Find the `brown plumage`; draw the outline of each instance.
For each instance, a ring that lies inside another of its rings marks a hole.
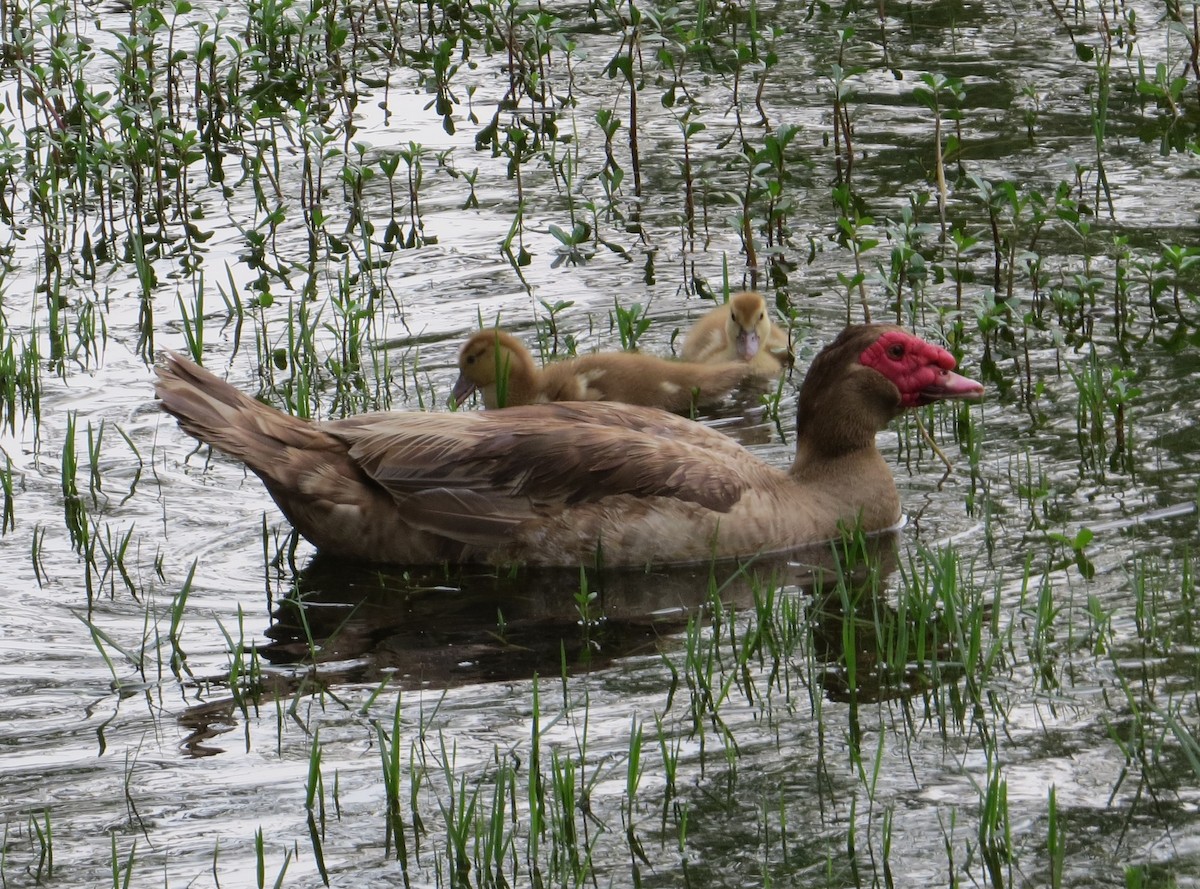
[[[787,332],[773,325],[764,298],[758,292],[744,291],[733,295],[727,303],[709,311],[693,324],[685,339],[682,356],[685,361],[702,362],[740,361],[748,363],[757,374],[774,377],[793,362]]]
[[[486,408],[508,407],[559,401],[613,401],[685,413],[718,401],[754,373],[744,362],[708,364],[675,361],[629,351],[595,353],[556,361],[539,368],[525,346],[513,336],[496,328],[474,333],[461,348],[458,361],[460,374],[451,394],[460,405],[473,391],[480,391]]]
[[[790,549],[835,537],[844,522],[872,532],[895,525],[901,512],[890,470],[873,443],[877,432],[905,408],[943,399],[978,397],[981,385],[951,372],[953,357],[894,326],[873,325],[848,328],[814,360],[801,391],[796,460],[788,472],[766,465],[719,432],[661,411],[606,402],[569,402],[468,413],[374,413],[328,422],[311,422],[288,416],[243,394],[186,359],[171,354],[160,368],[157,389],[163,408],[177,417],[186,431],[245,464],[256,473],[299,532],[324,552],[359,560],[396,563],[589,564],[598,559],[608,565],[693,562]]]

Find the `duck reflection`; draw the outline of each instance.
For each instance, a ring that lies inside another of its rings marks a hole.
[[[848,583],[878,587],[895,564],[896,535],[868,538],[852,549],[838,543],[741,563],[717,562],[709,565],[632,570],[519,569],[506,573],[452,569],[395,569],[391,571],[317,558],[298,574],[288,595],[276,603],[260,656],[275,666],[312,666],[328,681],[374,682],[386,676],[403,685],[447,687],[471,683],[522,679],[602,667],[617,659],[659,652],[664,640],[679,633],[692,617],[712,607],[747,609],[765,588],[787,586],[824,603],[828,597],[816,593]]]
[[[698,603],[694,591],[707,589],[707,577],[692,574],[668,586],[658,574],[614,575],[575,571],[522,570],[504,574],[412,569],[388,571],[318,559],[297,576],[292,592],[276,604],[260,655],[274,666],[313,665],[326,681],[376,682],[389,675],[393,684],[444,687],[524,678],[602,666],[617,658],[654,650],[659,635],[672,633]]]
[[[318,557],[295,575],[285,596],[275,602],[258,658],[276,669],[262,671],[259,692],[284,696],[315,693],[340,684],[379,684],[407,688],[441,688],[601,669],[621,659],[670,651],[683,645],[688,621],[730,609],[772,620],[760,607],[768,590],[800,606],[799,649],[781,654],[792,666],[810,661],[811,692],[835,702],[858,704],[919,695],[930,689],[930,664],[894,648],[894,639],[920,637],[911,609],[897,608],[888,590],[897,561],[897,534],[884,534],[747,562],[631,571],[520,569],[505,573],[465,569],[380,569]],[[193,732],[183,746],[194,756],[219,752],[205,743],[239,724],[235,702],[214,699],[194,708],[180,720]],[[929,654],[944,665],[954,661],[953,651],[935,650]],[[954,671],[944,666],[936,674],[944,682]]]

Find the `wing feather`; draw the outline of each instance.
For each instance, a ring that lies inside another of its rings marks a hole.
[[[351,458],[393,497],[414,525],[471,543],[496,542],[524,521],[619,496],[672,498],[727,513],[751,484],[737,469],[747,453],[719,433],[673,415],[621,405],[560,403],[471,414],[365,415],[325,426],[349,445]]]

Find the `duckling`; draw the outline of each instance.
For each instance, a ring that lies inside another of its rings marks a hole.
[[[747,364],[740,362],[704,363],[680,362],[649,355],[627,352],[600,352],[556,361],[539,368],[525,346],[514,336],[497,328],[474,333],[461,348],[458,363],[460,374],[451,394],[457,404],[462,404],[471,393],[479,390],[488,409],[558,401],[614,401],[662,409],[685,414],[716,401],[754,374]]]
[[[773,325],[763,296],[757,292],[745,291],[733,295],[729,302],[710,311],[693,324],[685,340],[682,356],[685,361],[702,362],[740,361],[749,363],[756,373],[766,376],[775,376],[793,362],[787,332]]]

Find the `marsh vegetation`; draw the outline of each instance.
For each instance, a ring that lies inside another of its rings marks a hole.
[[[1177,886],[1200,873],[1200,628],[1195,573],[1200,397],[1200,6],[1185,2],[634,3],[434,2],[0,1],[0,771],[0,886],[523,886]],[[797,347],[796,378],[705,418],[778,465],[789,461],[795,384],[811,356],[849,320],[895,320],[943,342],[989,390],[982,405],[937,405],[881,437],[910,516],[897,539],[840,541],[801,564],[760,563],[668,573],[373,571],[312,561],[251,475],[195,446],[152,402],[152,362],[160,349],[185,351],[239,386],[300,417],[338,417],[373,409],[447,410],[458,343],[477,326],[502,321],[544,358],[607,347],[677,353],[689,320],[743,288],[760,289]]]

